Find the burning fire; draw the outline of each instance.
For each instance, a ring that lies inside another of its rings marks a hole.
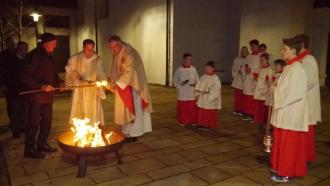
[[[74,134],[74,143],[76,146],[83,147],[92,147],[105,146],[106,144],[110,144],[110,138],[113,133],[111,132],[105,135],[99,127],[99,122],[97,122],[93,124],[89,124],[90,120],[89,118],[81,119],[73,118],[73,125],[71,128]]]

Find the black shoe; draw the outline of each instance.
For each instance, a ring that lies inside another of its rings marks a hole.
[[[19,132],[13,132],[12,137],[17,139],[21,137],[20,136]]]
[[[45,156],[43,153],[35,150],[31,151],[28,151],[24,152],[24,157],[35,159],[43,159]]]
[[[125,139],[125,143],[137,142],[136,141],[138,140],[137,137],[126,137]]]
[[[51,147],[50,145],[46,144],[42,146],[38,146],[37,150],[39,151],[48,152],[57,152],[58,151],[57,148]]]

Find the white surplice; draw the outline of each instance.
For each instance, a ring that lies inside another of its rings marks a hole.
[[[197,102],[197,106],[204,109],[221,109],[221,82],[219,78],[216,74],[210,75],[205,74],[200,77],[200,78],[197,83],[195,88],[196,92]]]
[[[296,131],[308,131],[308,109],[307,86],[307,79],[305,71],[301,63],[299,62],[294,62],[293,64],[285,66],[277,85],[274,91],[274,102],[271,120],[271,123],[277,128],[286,129]]]
[[[307,77],[308,100],[309,112],[309,124],[315,125],[317,122],[321,122],[321,109],[320,92],[319,75],[319,71],[317,63],[315,58],[311,55],[306,55],[302,60],[302,64],[305,70]]]
[[[246,59],[246,62],[248,66],[251,70],[251,73],[245,73],[245,70],[242,71],[244,79],[243,88],[243,93],[246,95],[254,95],[255,86],[256,86],[253,75],[253,73],[259,73],[260,63],[260,56],[259,54],[255,55],[249,54]]]
[[[173,82],[177,90],[177,100],[184,101],[196,100],[195,99],[195,93],[194,88],[199,78],[199,76],[195,67],[193,66],[191,66],[187,68],[181,66],[179,67],[178,67],[174,75]],[[186,85],[181,85],[181,82],[187,81],[185,80],[188,80],[188,83],[184,84]]]
[[[254,95],[254,99],[260,100],[264,100],[266,99],[266,95],[268,91],[268,88],[266,84],[266,76],[268,77],[271,82],[271,80],[273,72],[272,68],[269,66],[265,68],[261,68],[259,71],[258,79],[257,79],[255,91]]]
[[[85,118],[89,118],[91,123],[99,122],[101,126],[104,125],[104,118],[101,100],[106,98],[104,88],[100,87],[86,87],[82,88],[75,88],[73,91],[71,110],[69,123],[72,124],[72,119],[75,118],[83,119]],[[106,80],[103,66],[103,62],[99,56],[95,54],[90,58],[86,58],[82,52],[74,55],[70,58],[66,67],[66,86],[77,86],[88,85],[93,82],[98,81]],[[79,79],[75,78],[78,74],[82,77]]]
[[[238,57],[236,57],[233,63],[232,70],[232,76],[233,80],[231,86],[234,88],[242,90],[243,88],[243,77],[242,72],[244,65],[245,67],[246,62],[246,58]]]

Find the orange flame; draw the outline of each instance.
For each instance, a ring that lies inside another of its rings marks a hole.
[[[81,119],[73,118],[73,125],[71,128],[74,134],[74,143],[76,146],[83,147],[94,147],[103,146],[107,144],[105,143],[110,143],[110,138],[113,133],[111,132],[108,134],[102,135],[102,131],[99,127],[99,122],[97,122],[93,124],[89,124],[90,120],[89,118]]]

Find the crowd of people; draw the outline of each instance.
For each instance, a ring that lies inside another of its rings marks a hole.
[[[111,36],[108,41],[108,46],[113,55],[112,71],[108,78],[104,71],[102,58],[94,52],[95,42],[89,38],[82,42],[82,51],[70,57],[66,66],[66,81],[61,80],[57,74],[52,56],[57,44],[56,37],[50,33],[46,33],[41,36],[41,42],[37,47],[28,53],[28,44],[20,40],[15,47],[12,40],[7,40],[7,49],[1,53],[0,84],[4,85],[9,119],[13,137],[18,138],[21,131],[26,131],[24,157],[35,158],[44,158],[44,152],[57,152],[56,148],[50,146],[47,142],[51,127],[53,95],[59,86],[61,91],[68,87],[81,86],[73,90],[72,103],[69,123],[72,123],[74,118],[88,118],[93,122],[99,122],[101,126],[105,125],[101,101],[106,98],[105,88],[115,94],[114,122],[121,126],[127,142],[133,142],[144,133],[152,131],[150,114],[152,110],[149,90],[142,61],[137,51],[118,36]],[[250,48],[243,46],[240,50],[240,56],[234,60],[232,68],[233,81],[231,85],[234,89],[234,110],[233,114],[250,123],[263,128],[265,124],[271,124],[274,137],[270,161],[272,175],[271,179],[276,182],[288,182],[294,177],[302,177],[306,175],[308,162],[312,163],[316,159],[314,139],[315,126],[321,119],[320,91],[318,65],[315,59],[308,50],[308,35],[301,34],[289,39],[283,39],[283,47],[281,51],[281,59],[274,60],[272,55],[268,53],[266,44],[260,44],[258,40],[254,39],[249,42]],[[180,126],[192,126],[202,130],[209,130],[219,128],[219,111],[221,107],[221,82],[216,73],[216,64],[212,61],[205,62],[205,73],[200,77],[193,63],[192,53],[185,53],[182,57],[182,65],[176,69],[173,79],[173,83],[177,90],[177,120]],[[108,81],[109,85],[105,87],[89,86],[97,81]],[[18,93],[25,90],[39,90],[41,91],[21,97]],[[39,135],[37,141],[35,139],[39,129]]]
[[[307,163],[311,163],[315,161],[316,157],[315,150],[314,133],[316,124],[321,121],[320,91],[318,66],[315,59],[308,50],[308,44],[309,36],[301,34],[289,39],[283,39],[283,47],[281,51],[281,58],[274,61],[272,65],[270,62],[270,55],[265,52],[265,44],[259,45],[258,40],[251,40],[250,43],[251,54],[248,54],[248,48],[242,46],[240,56],[235,59],[232,70],[233,80],[232,86],[234,89],[234,114],[239,116],[243,119],[262,127],[266,123],[271,125],[273,129],[273,136],[274,140],[271,152],[271,172],[273,173],[271,179],[276,182],[287,182],[294,177],[302,177],[306,175],[307,169]]]
[[[7,107],[10,125],[14,138],[19,138],[21,132],[25,131],[25,143],[24,156],[28,158],[41,159],[45,157],[45,152],[56,152],[57,148],[51,146],[47,141],[50,133],[52,122],[52,106],[55,92],[67,89],[73,90],[71,111],[68,123],[72,124],[74,119],[83,119],[87,118],[91,124],[98,123],[102,128],[104,124],[104,118],[101,100],[106,98],[105,89],[115,93],[115,113],[114,120],[115,124],[120,125],[123,133],[126,137],[125,142],[135,142],[137,138],[145,133],[152,131],[150,114],[152,111],[152,107],[148,85],[146,79],[142,61],[138,53],[133,47],[121,40],[119,36],[111,36],[108,40],[108,46],[111,51],[113,56],[112,71],[108,76],[105,74],[101,57],[96,54],[94,41],[90,39],[84,40],[82,44],[82,51],[70,57],[65,68],[66,74],[65,82],[60,78],[56,70],[56,65],[52,55],[56,48],[57,44],[57,39],[52,33],[45,33],[40,36],[41,41],[36,48],[28,52],[28,44],[22,41],[18,42],[16,48],[12,39],[6,40],[6,50],[2,51],[0,55],[0,75],[1,85],[4,89],[7,102]],[[96,86],[98,82],[104,81],[110,82],[103,86]],[[28,94],[21,95],[23,92]]]
[[[320,91],[318,66],[315,59],[308,50],[308,44],[309,36],[301,34],[289,39],[283,39],[283,47],[281,51],[281,59],[272,60],[272,55],[268,53],[266,44],[260,44],[258,40],[254,39],[249,42],[250,50],[244,45],[240,50],[240,56],[233,61],[232,72],[233,80],[231,85],[234,89],[234,110],[233,114],[263,129],[266,123],[272,128],[274,141],[272,146],[270,162],[272,175],[271,178],[274,182],[288,182],[294,177],[302,177],[306,175],[307,169],[307,163],[312,163],[316,160],[314,137],[314,133],[316,124],[321,121]],[[192,55],[188,53],[183,55],[183,63],[176,71],[174,77],[174,84],[177,90],[177,118],[179,125],[184,126],[191,125],[203,130],[209,130],[213,128],[217,128],[219,123],[217,110],[221,109],[221,83],[217,75],[214,74],[214,62],[207,62],[204,75],[200,77],[192,63]]]

